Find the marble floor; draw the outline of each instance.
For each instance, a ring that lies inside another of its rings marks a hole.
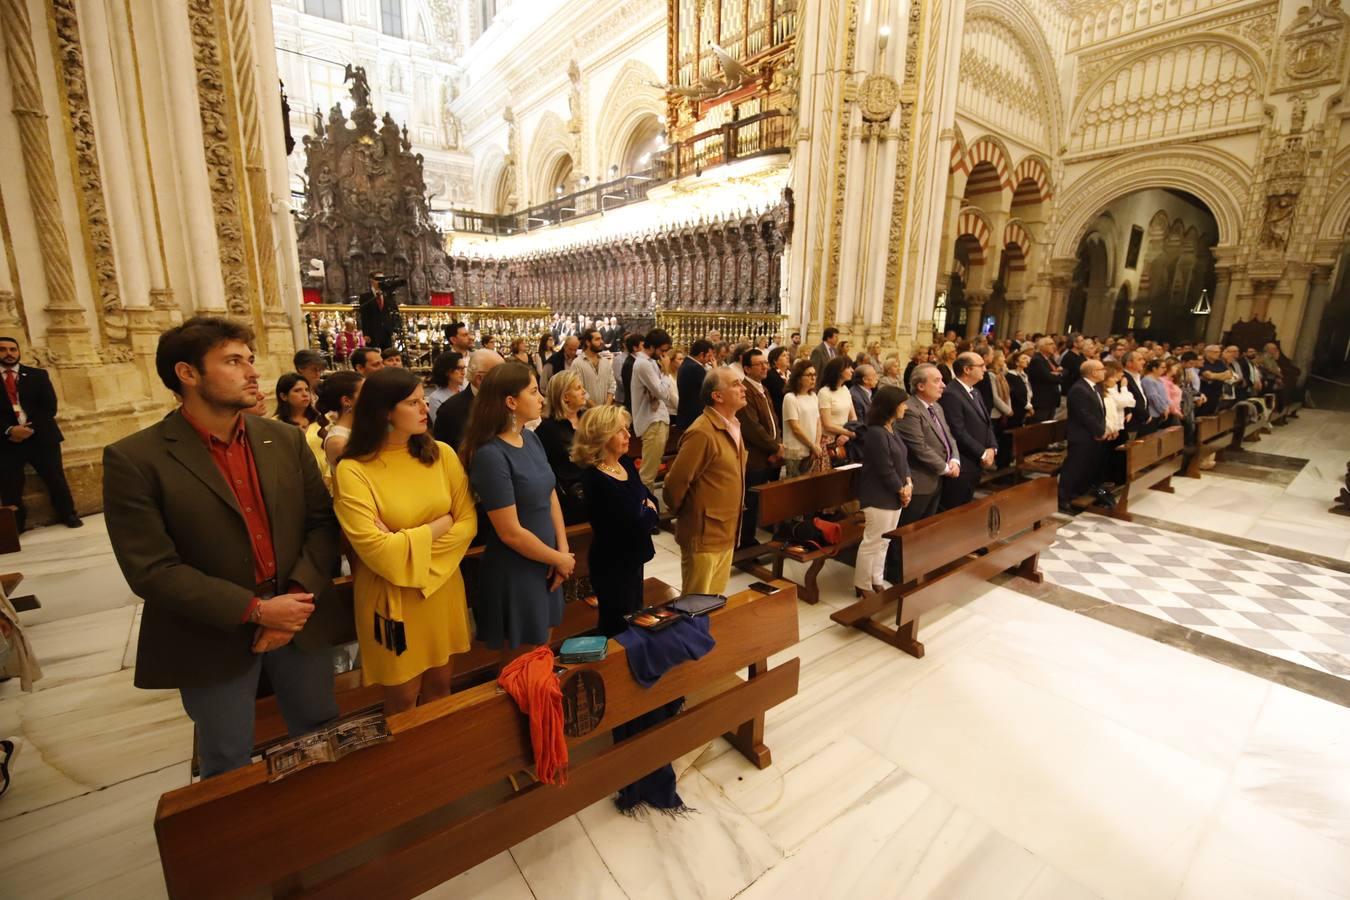
[[[851,602],[851,571],[831,562],[822,574],[823,603],[799,606],[800,644],[781,655],[803,660],[799,694],[768,715],[767,737],[776,765],[759,772],[720,740],[679,761],[681,796],[700,813],[684,819],[622,817],[605,800],[463,874],[426,896],[463,898],[734,897],[1073,898],[1350,898],[1350,708],[1036,599],[1014,579],[961,598],[924,618],[921,629],[928,655],[921,661],[829,620],[830,612]],[[0,684],[0,733],[20,739],[14,785],[0,803],[0,897],[156,897],[164,894],[151,826],[158,795],[187,782],[191,729],[174,694],[131,687],[137,607],[110,556],[100,519],[78,532],[52,528],[26,535],[23,553],[0,560],[0,568],[23,570],[45,608],[25,618],[48,675],[32,695]],[[1208,475],[1175,494],[1146,498],[1146,515],[1194,529],[1221,530],[1244,545],[1345,556],[1350,537],[1326,511],[1350,451],[1350,415],[1309,411],[1254,449],[1310,459],[1309,465],[1273,495],[1260,483]],[[678,558],[667,535],[647,574],[678,582]],[[1240,509],[1215,486],[1249,492]]]

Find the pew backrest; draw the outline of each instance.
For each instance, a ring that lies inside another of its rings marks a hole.
[[[1173,426],[1124,444],[1118,449],[1126,455],[1126,468],[1127,480],[1132,480],[1134,476],[1161,461],[1180,455],[1184,449],[1184,436],[1181,426]]]
[[[475,815],[459,806],[505,783],[507,777],[533,767],[529,723],[507,696],[488,683],[388,718],[393,741],[363,749],[335,763],[315,766],[271,783],[263,761],[163,795],[156,812],[155,829],[169,894],[174,897],[235,897],[265,889],[293,894],[306,888],[304,871],[320,865],[323,879],[392,850],[389,844],[436,817]],[[703,658],[675,667],[650,688],[642,688],[632,679],[623,647],[611,640],[605,660],[567,670],[593,672],[604,686],[604,706],[590,730],[567,740],[571,748],[601,737],[608,744],[611,729],[679,698],[696,694],[797,643],[796,590],[784,581],[776,594],[742,591],[709,616],[716,647]]]
[[[902,541],[902,582],[907,583],[930,574],[1004,537],[1010,537],[1054,516],[1057,510],[1058,479],[1054,478],[1036,478],[996,492],[956,508],[902,527],[890,534]],[[925,532],[941,535],[941,540],[925,538]]]
[[[856,478],[861,470],[861,464],[853,463],[820,473],[804,475],[768,483],[752,488],[758,496],[759,526],[770,529],[779,523],[841,505],[857,498]]]

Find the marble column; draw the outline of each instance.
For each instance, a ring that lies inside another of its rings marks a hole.
[[[1047,333],[1061,332],[1064,328],[1069,295],[1072,285],[1073,273],[1077,266],[1077,259],[1073,257],[1063,257],[1052,260],[1049,278],[1050,288],[1050,299],[1043,330]]]
[[[1214,296],[1211,301],[1211,312],[1206,321],[1204,337],[1207,344],[1217,343],[1223,332],[1231,287],[1233,270],[1231,264],[1215,264],[1216,286]]]
[[[1295,346],[1293,357],[1294,364],[1301,370],[1301,378],[1306,381],[1316,347],[1319,332],[1325,311],[1331,297],[1332,287],[1332,267],[1328,265],[1316,265],[1311,274],[1310,283]],[[1288,342],[1281,334],[1282,342],[1287,353]]]
[[[13,110],[23,157],[22,163],[35,223],[47,296],[47,325],[46,344],[50,361],[59,365],[98,364],[84,310],[77,297],[71,250],[60,209],[55,166],[34,47],[34,33],[26,0],[0,0],[0,34],[11,82]]]
[[[964,299],[967,314],[966,331],[965,338],[972,339],[980,334],[982,323],[982,314],[990,296],[989,292],[984,290],[971,290],[966,293]]]
[[[1000,338],[1011,338],[1021,326],[1020,322],[1026,302],[1025,298],[1006,297],[1005,302],[1007,314],[1004,318],[1004,325],[999,331]]]

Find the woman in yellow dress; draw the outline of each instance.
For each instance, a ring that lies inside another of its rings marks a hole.
[[[427,433],[428,413],[420,380],[407,369],[389,368],[375,372],[363,384],[355,409],[351,436],[335,474],[335,512],[357,558],[353,562],[355,611],[364,683],[384,686],[386,714],[402,711],[451,693],[452,655],[469,650],[471,637],[464,585],[459,566],[478,526],[465,471],[454,452]]]

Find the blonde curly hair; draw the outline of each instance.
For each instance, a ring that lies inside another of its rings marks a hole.
[[[628,427],[631,420],[629,414],[623,407],[616,405],[602,405],[589,410],[581,417],[573,439],[570,455],[572,461],[580,467],[595,467],[604,459],[604,447],[612,437],[621,430]]]

